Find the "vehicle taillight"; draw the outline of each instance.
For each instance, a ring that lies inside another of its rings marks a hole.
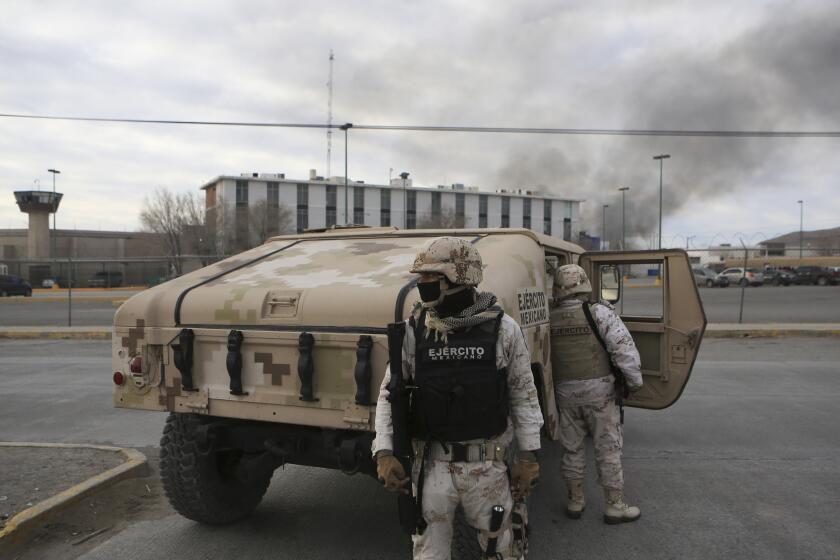
[[[136,356],[130,360],[130,365],[129,363],[131,373],[142,373],[142,360],[141,356]]]
[[[114,384],[119,386],[123,385],[125,380],[124,376],[122,372],[116,371],[118,372],[114,372],[113,377]]]

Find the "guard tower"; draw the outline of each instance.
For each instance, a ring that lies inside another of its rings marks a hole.
[[[48,258],[52,256],[51,251],[49,221],[49,215],[56,212],[64,194],[47,191],[15,191],[14,196],[21,211],[29,215],[27,250],[27,258]]]

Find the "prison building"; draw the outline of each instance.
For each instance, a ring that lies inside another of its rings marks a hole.
[[[308,180],[287,179],[284,173],[253,173],[219,176],[200,188],[205,191],[208,219],[213,220],[221,231],[233,232],[240,246],[246,244],[247,238],[255,235],[254,221],[268,235],[297,232],[346,224],[374,226],[394,226],[404,229],[443,228],[525,228],[571,241],[577,239],[580,228],[580,205],[583,200],[550,196],[533,190],[505,189],[489,192],[459,184],[431,187],[414,186],[410,178],[395,177],[389,185],[347,181],[346,194],[344,177],[321,177],[312,169]]]

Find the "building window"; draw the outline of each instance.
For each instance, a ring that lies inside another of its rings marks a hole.
[[[523,215],[523,228],[530,229],[531,227],[531,199],[525,198],[521,200],[523,205],[522,211]]]
[[[266,235],[271,236],[276,235],[279,231],[279,184],[275,182],[267,182],[266,219]]]
[[[465,227],[465,193],[456,193],[456,204],[455,211],[457,226],[460,227]]]
[[[551,235],[551,226],[552,214],[551,210],[552,200],[544,200],[544,226],[543,230],[546,235]]]
[[[335,185],[326,185],[326,227],[330,227],[336,225],[337,219],[337,190]]]
[[[441,201],[442,197],[440,192],[432,192],[431,210],[432,218],[438,218],[441,214]]]
[[[308,229],[308,184],[297,184],[297,232],[300,233],[307,229]]]
[[[279,183],[273,182],[269,182],[267,185],[267,204],[270,206],[279,207]]]
[[[243,180],[236,180],[236,206],[248,206],[248,182]]]
[[[510,198],[504,195],[501,199],[501,228],[510,228]]]
[[[412,229],[416,228],[416,191],[408,191],[406,194],[407,198],[406,221],[406,229]]]
[[[479,228],[488,228],[488,195],[483,194],[479,196]]]
[[[380,226],[391,226],[391,221],[390,215],[391,213],[391,191],[384,188],[380,190]]]
[[[353,187],[353,200],[354,206],[353,223],[357,225],[364,225],[364,189],[359,187]]]
[[[563,229],[563,239],[567,241],[571,240],[571,218],[564,218]]]

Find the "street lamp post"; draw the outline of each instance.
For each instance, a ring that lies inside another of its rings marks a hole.
[[[617,190],[621,192],[622,200],[622,243],[621,250],[626,250],[626,240],[625,217],[625,197],[626,193],[629,189],[629,187],[621,187]]]
[[[663,160],[672,157],[668,154],[661,154],[653,157],[654,160],[659,160],[660,164],[659,198],[659,225],[658,248],[662,249],[662,228],[663,198]]]
[[[57,233],[56,226],[56,217],[57,209],[55,205],[56,193],[56,175],[61,173],[56,169],[48,169],[47,171],[52,174],[53,184],[53,197],[52,201],[53,205],[53,227],[51,253],[52,258],[56,258],[56,237]]]
[[[804,215],[804,200],[798,200],[797,202],[800,206],[800,220],[799,243],[799,258],[801,262],[803,255],[803,237]]]
[[[603,214],[602,229],[601,250],[603,251],[605,247],[606,241],[606,209],[610,206],[604,203],[602,210]]]
[[[353,123],[346,123],[338,128],[344,131],[345,139],[344,137],[345,156],[344,160],[345,165],[344,174],[344,196],[345,210],[344,214],[345,219],[344,222],[346,226],[348,223],[348,130],[353,127]]]
[[[407,229],[407,200],[406,181],[409,176],[409,172],[401,172],[400,176],[402,179],[402,183],[404,196],[403,215],[403,229]]]

